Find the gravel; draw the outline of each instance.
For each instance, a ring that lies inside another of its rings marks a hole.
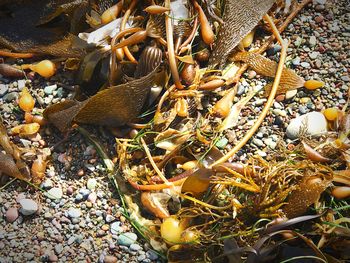
[[[35,191],[27,185],[15,181],[0,192],[0,262],[141,262],[161,262],[159,256],[133,232],[133,228],[123,215],[123,210],[116,192],[106,175],[102,160],[99,159],[93,146],[78,134],[70,136],[69,143],[60,143],[53,151],[45,174],[46,178],[40,187],[46,192]],[[275,150],[280,139],[292,145],[294,141],[284,134],[291,121],[302,115],[332,107],[341,108],[346,103],[348,87],[350,83],[349,34],[350,10],[345,0],[336,2],[316,0],[314,4],[304,9],[281,36],[291,41],[288,51],[287,65],[306,79],[319,79],[325,82],[325,87],[312,92],[303,88],[288,92],[275,103],[259,130],[252,139],[234,158],[243,162],[255,153],[267,159],[269,152]],[[40,114],[47,104],[60,101],[72,95],[63,87],[75,84],[66,72],[61,72],[49,80],[35,76],[27,81],[6,79],[0,76],[0,110],[8,129],[20,123],[15,114],[20,90],[27,85],[36,96],[37,102],[34,112]],[[261,92],[252,99],[243,110],[234,131],[229,131],[217,142],[217,146],[226,151],[231,149],[233,144],[243,137],[256,119],[266,101],[266,97]],[[35,147],[43,149],[57,144],[61,139],[52,128],[44,128],[42,135],[43,145],[32,139],[16,138],[21,147]],[[263,78],[248,70],[243,76],[243,80],[238,86],[236,102],[247,94],[252,86],[264,85],[270,80]],[[278,59],[280,49],[279,45],[274,45],[267,51],[271,59]],[[114,140],[102,136],[101,140],[113,150]],[[91,133],[98,133],[98,128],[88,127]]]

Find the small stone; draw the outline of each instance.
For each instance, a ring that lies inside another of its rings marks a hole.
[[[97,180],[93,178],[89,178],[87,182],[87,187],[89,190],[93,190],[95,189],[97,184]]]
[[[18,202],[18,204],[21,200],[26,198],[26,195],[23,193],[19,193],[16,198],[16,202]]]
[[[310,68],[310,63],[306,62],[302,62],[300,65],[304,68]]]
[[[0,97],[3,97],[6,93],[7,95],[8,89],[8,85],[4,84],[0,84]]]
[[[51,262],[57,262],[58,261],[58,257],[54,254],[52,254],[54,253],[50,254],[48,259],[50,263]]]
[[[327,130],[327,122],[323,114],[319,112],[311,112],[304,115],[303,115],[291,120],[286,130],[286,134],[288,138],[293,139],[299,138],[300,132],[304,131],[308,135],[314,136],[319,135],[326,132]]]
[[[115,217],[109,214],[107,214],[105,220],[108,224],[109,223],[115,220]]]
[[[142,247],[140,245],[133,243],[135,244],[131,244],[129,248],[131,248],[129,249],[133,251],[137,251],[142,250]]]
[[[308,42],[311,47],[314,47],[316,45],[316,41],[317,41],[315,36],[312,36],[310,37]]]
[[[245,92],[245,88],[244,85],[240,84],[238,86],[237,95],[239,95],[239,96],[243,94]]]
[[[77,202],[81,202],[84,198],[82,194],[78,193],[75,197],[75,201]]]
[[[68,195],[72,195],[74,191],[73,187],[69,186],[68,188],[67,186],[66,194]]]
[[[38,205],[34,200],[25,198],[26,199],[21,199],[19,202],[21,206],[20,212],[24,215],[31,215],[37,212],[39,208]]]
[[[345,82],[349,82],[350,81],[350,77],[346,75],[345,76],[341,76],[341,80],[343,80]]]
[[[3,100],[6,102],[11,102],[18,99],[19,97],[19,93],[17,92],[10,92],[3,96]]]
[[[44,93],[48,95],[50,95],[54,92],[53,91],[57,89],[57,85],[55,83],[54,85],[46,86],[44,89]]]
[[[53,187],[53,181],[50,179],[46,179],[41,185],[42,188],[45,189],[49,189]]]
[[[134,233],[130,232],[126,232],[120,235],[119,236],[117,240],[118,244],[120,245],[129,247],[130,245],[135,243],[137,240],[137,235]]]
[[[255,77],[257,74],[255,71],[251,70],[248,72],[248,78],[251,79],[255,78]]]
[[[224,137],[222,138],[217,141],[215,145],[220,149],[224,149],[226,146],[228,142],[228,139]]]
[[[89,194],[87,200],[92,203],[95,203],[97,199],[97,196],[95,192],[93,192]]]
[[[150,250],[149,249],[146,253],[147,258],[153,261],[157,260],[158,258],[157,252],[156,254],[154,251]]]
[[[104,231],[108,231],[109,229],[109,225],[105,224],[100,228]]]
[[[268,100],[264,99],[258,99],[253,103],[257,106],[261,106]]]
[[[9,208],[6,212],[6,215],[5,216],[7,221],[10,223],[14,222],[18,217],[19,216],[18,211],[18,209],[14,207]]]
[[[115,222],[111,224],[110,227],[110,232],[115,235],[120,234],[123,230],[122,226],[121,228],[121,223],[119,222]]]
[[[288,90],[285,95],[285,99],[288,100],[292,99],[297,93],[298,92],[297,89],[293,89],[295,90]]]
[[[304,97],[300,99],[300,103],[305,104],[309,102],[310,100],[310,98],[308,97]]]
[[[70,208],[67,213],[69,214],[67,215],[71,218],[79,218],[81,216],[81,212],[80,209],[74,208]]]
[[[33,259],[35,255],[32,253],[25,252],[24,254],[23,252],[23,256],[28,260],[32,260]]]
[[[103,262],[106,263],[116,263],[118,262],[118,258],[110,255],[106,255],[104,258]]]
[[[322,15],[318,15],[320,16],[315,17],[315,21],[316,23],[320,23],[324,21],[324,17]]]
[[[46,194],[47,197],[53,200],[60,200],[62,198],[63,194],[63,192],[61,188],[57,187],[50,189]]]
[[[313,51],[315,52],[311,52],[308,54],[310,58],[314,60],[315,59],[318,57],[319,53],[320,52]]]
[[[79,193],[82,194],[83,198],[86,199],[87,199],[89,194],[90,194],[91,191],[89,189],[83,188],[79,190]]]
[[[300,61],[301,61],[300,57],[297,57],[293,59],[292,62],[293,65],[296,66],[300,65]]]
[[[267,155],[266,152],[259,150],[256,152],[259,156],[264,157],[268,156]]]
[[[262,147],[264,144],[262,140],[255,138],[255,140],[254,138],[252,142],[254,142],[252,143],[259,147]]]
[[[61,244],[56,244],[54,248],[55,251],[57,255],[60,255],[62,253],[63,249],[63,245]]]
[[[286,96],[283,94],[279,94],[281,95],[277,95],[275,99],[277,102],[281,102],[284,101],[284,100]]]
[[[21,90],[19,91],[23,90],[23,89],[26,85],[26,80],[24,79],[20,80],[17,81],[17,86],[18,90]]]
[[[267,146],[273,150],[276,148],[277,144],[272,138],[268,138],[264,140],[264,142]]]

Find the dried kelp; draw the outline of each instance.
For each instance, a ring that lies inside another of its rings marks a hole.
[[[237,61],[242,61],[248,64],[249,68],[250,67],[259,74],[269,77],[274,78],[277,70],[277,63],[259,54],[251,52],[238,52],[233,55],[232,60]],[[286,91],[296,89],[304,86],[305,81],[302,77],[298,76],[294,70],[286,68],[284,68],[282,72],[281,78],[277,92],[277,94],[285,93]],[[268,95],[271,89],[271,85],[267,85],[265,88],[265,94]]]
[[[87,10],[88,5],[88,1],[83,0],[79,1],[66,0],[64,1],[27,1],[23,2],[11,1],[11,3],[1,3],[1,8],[7,11],[5,16],[0,16],[0,46],[19,52],[31,52],[39,54],[48,54],[63,57],[78,57],[82,55],[82,50],[72,48],[74,42],[77,38],[73,35],[69,33],[70,23],[63,14],[73,14],[75,10]],[[51,20],[56,22],[50,24]]]
[[[255,0],[250,1],[242,0],[228,0],[225,2],[223,19],[224,23],[221,27],[216,41],[214,49],[209,59],[209,66],[212,67],[217,66],[222,67],[226,61],[227,57],[245,36],[253,29],[272,6],[275,1],[273,0],[261,0],[263,1]]]

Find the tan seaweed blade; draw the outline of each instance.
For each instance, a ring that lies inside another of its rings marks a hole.
[[[65,101],[61,103],[50,106],[44,112],[44,116],[61,131],[65,131],[70,127],[72,122],[108,126],[112,127],[119,126],[131,121],[137,117],[144,105],[150,91],[151,85],[155,78],[158,68],[158,67],[147,75],[141,78],[133,80],[127,83],[105,89],[83,102],[71,101]]]
[[[216,42],[215,47],[209,60],[209,66],[212,68],[216,66],[222,67],[228,56],[238,44],[257,24],[272,6],[275,1],[273,0],[227,0],[225,6],[223,18],[224,23],[220,29]]]
[[[274,78],[277,70],[278,65],[276,62],[269,59],[259,54],[251,52],[237,52],[232,58],[232,60],[237,61],[242,61],[248,64],[249,68],[250,67],[259,74],[269,77]],[[282,72],[281,78],[277,92],[277,94],[285,93],[286,91],[296,89],[304,86],[305,80],[301,77],[297,75],[295,71],[294,71],[285,67]],[[267,96],[270,92],[271,88],[271,84],[268,84],[264,89]]]

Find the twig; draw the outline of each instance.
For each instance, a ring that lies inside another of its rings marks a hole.
[[[275,35],[277,39],[280,43],[282,48],[281,51],[280,59],[277,70],[275,79],[274,80],[270,95],[269,94],[268,100],[265,105],[260,115],[255,123],[237,145],[222,157],[212,164],[210,166],[211,169],[214,166],[222,163],[227,161],[233,156],[245,145],[258,129],[266,116],[274,100],[281,77],[282,72],[286,58],[286,55],[288,44],[283,41],[274,23],[270,17],[266,14],[264,17],[271,26]]]

